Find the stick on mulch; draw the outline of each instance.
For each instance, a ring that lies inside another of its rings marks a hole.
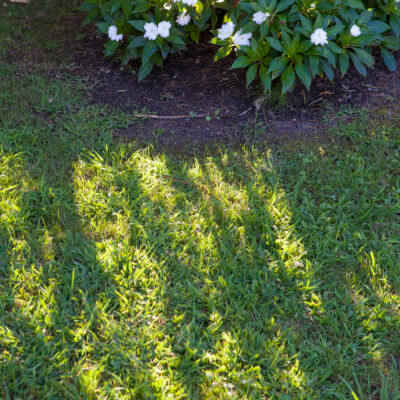
[[[194,116],[189,115],[185,115],[169,116],[163,116],[151,114],[134,114],[135,117],[143,118],[162,119],[170,119],[195,118],[204,118],[208,116],[207,114],[193,115]]]

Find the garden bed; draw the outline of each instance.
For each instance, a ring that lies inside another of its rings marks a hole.
[[[163,69],[155,68],[148,78],[141,82],[137,81],[134,63],[128,70],[121,70],[119,63],[103,57],[103,44],[95,32],[88,29],[85,37],[74,48],[74,73],[90,77],[90,81],[95,84],[92,91],[93,102],[108,104],[133,113],[146,113],[169,117],[164,119],[144,118],[141,135],[155,136],[165,144],[173,146],[192,141],[203,143],[218,140],[238,140],[246,131],[245,127],[260,122],[264,125],[258,130],[266,135],[269,141],[274,141],[302,137],[313,138],[328,109],[336,110],[344,106],[379,108],[398,103],[400,95],[400,73],[390,72],[379,61],[366,79],[353,70],[343,79],[339,78],[333,83],[322,77],[314,81],[309,92],[301,85],[297,85],[294,91],[287,96],[284,104],[279,104],[279,95],[272,95],[259,103],[259,111],[256,106],[257,100],[264,97],[258,84],[253,84],[249,89],[245,87],[244,71],[228,69],[234,57],[213,62],[216,46],[206,44],[192,45],[186,53],[178,53],[168,58]],[[136,138],[137,131],[128,129],[119,133],[129,139]],[[196,118],[192,115],[204,115],[209,117]],[[237,127],[242,131],[239,135]]]
[[[139,138],[153,140],[170,148],[180,148],[189,142],[201,145],[221,141],[247,142],[246,132],[256,126],[260,137],[269,142],[277,142],[289,140],[321,138],[323,130],[316,130],[323,122],[327,112],[345,107],[379,108],[396,105],[400,96],[400,73],[388,71],[379,58],[374,70],[369,72],[368,77],[364,78],[353,69],[341,80],[338,76],[333,84],[323,77],[314,80],[309,92],[300,84],[282,101],[277,93],[263,100],[263,94],[257,82],[246,88],[243,70],[229,70],[234,57],[229,57],[217,62],[213,61],[217,47],[206,43],[190,46],[187,52],[177,53],[166,60],[164,68],[156,68],[144,81],[138,82],[136,72],[139,65],[132,64],[123,71],[118,61],[104,57],[103,40],[98,36],[95,26],[81,27],[83,16],[75,13],[56,17],[41,10],[26,21],[26,28],[33,32],[50,31],[53,42],[57,44],[47,43],[44,48],[18,49],[8,57],[14,61],[27,58],[26,52],[32,51],[28,58],[30,64],[34,65],[53,58],[64,65],[68,59],[68,72],[86,78],[91,88],[91,96],[94,103],[110,105],[134,113],[164,116],[168,118],[142,118],[140,133],[135,127],[118,131],[118,135],[128,140]]]

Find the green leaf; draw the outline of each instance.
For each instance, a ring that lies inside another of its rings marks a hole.
[[[279,71],[279,74],[285,68],[288,62],[287,58],[279,57],[275,57],[277,58],[274,58],[269,66],[268,72],[274,72]]]
[[[284,47],[283,49],[282,45],[279,40],[276,39],[271,37],[267,39],[272,47],[276,50],[280,52],[282,52],[284,51]]]
[[[259,46],[259,45],[256,39],[252,38],[251,41],[251,43],[250,48],[251,46],[251,51],[255,54],[257,53]]]
[[[400,35],[400,18],[393,15],[393,16],[390,17],[390,25],[392,28],[396,36],[399,37]]]
[[[283,72],[281,77],[282,81],[282,94],[284,94],[293,89],[295,82],[295,73],[293,68],[290,64]]]
[[[186,44],[184,40],[180,37],[175,35],[170,35],[166,40],[170,42],[171,43],[178,45],[182,45],[185,46]]]
[[[351,52],[350,53],[350,57],[354,65],[357,70],[361,75],[366,76],[366,69],[364,65],[357,55]]]
[[[199,35],[200,33],[197,29],[196,31],[192,31],[190,34],[190,38],[195,42],[198,43],[199,41]]]
[[[307,52],[312,46],[312,44],[310,40],[303,40],[303,41],[299,43],[298,48],[298,52],[301,53]]]
[[[87,15],[83,22],[82,21],[82,26],[84,26],[93,21],[98,19],[100,14],[99,8],[97,7],[90,9],[87,13]]]
[[[78,11],[87,12],[93,9],[93,8],[97,8],[97,5],[91,3],[87,1],[83,3],[83,4],[78,7],[77,8]]]
[[[129,20],[128,23],[134,27],[136,29],[140,31],[144,32],[144,26],[146,23],[146,21],[140,20]]]
[[[152,56],[151,60],[154,64],[160,67],[164,66],[163,65],[163,58],[160,53],[156,53]]]
[[[265,89],[265,90],[269,91],[271,88],[271,75],[268,73],[267,68],[265,65],[261,65],[259,71],[259,76],[262,83]]]
[[[134,59],[138,58],[138,53],[137,48],[126,48],[126,49],[123,53],[121,59],[123,64],[125,65],[129,63],[132,59]]]
[[[115,41],[110,41],[105,44],[105,55],[108,56],[112,55],[115,53],[119,46],[119,42]]]
[[[309,69],[302,63],[300,64],[296,64],[295,68],[297,76],[298,76],[303,83],[307,88],[308,89],[310,88],[312,79]]]
[[[153,63],[149,62],[150,63],[143,63],[140,68],[139,70],[138,79],[139,82],[149,75],[153,67]]]
[[[320,70],[319,67],[319,58],[315,56],[310,56],[309,59],[309,66],[311,71],[314,77],[315,76],[319,73]]]
[[[329,49],[334,53],[339,54],[343,53],[343,49],[338,46],[337,44],[332,41],[330,41],[327,46],[328,46]]]
[[[328,37],[330,41],[336,37],[336,35],[344,31],[344,25],[340,24],[338,24],[332,27],[327,29],[327,31]]]
[[[389,36],[384,39],[384,45],[388,48],[392,50],[399,50],[400,48],[400,39],[394,36]]]
[[[311,33],[312,29],[312,24],[309,18],[307,18],[301,14],[300,15],[300,19],[303,27],[307,32]]]
[[[158,47],[155,41],[148,41],[144,48],[143,47],[142,58],[142,63],[146,63],[153,54],[157,51]]]
[[[107,34],[109,26],[111,25],[105,22],[100,22],[96,24],[96,25],[100,32],[104,33],[102,34]]]
[[[390,29],[390,26],[384,22],[382,21],[375,20],[367,23],[367,25],[366,25],[369,30],[375,33],[379,33],[380,34],[385,32]]]
[[[134,14],[137,14],[145,12],[151,8],[152,7],[151,3],[146,2],[142,2],[137,5],[136,6],[133,11]]]
[[[364,7],[363,3],[359,0],[345,0],[344,3],[346,5],[351,8],[360,9],[364,9]]]
[[[339,67],[342,77],[345,75],[349,67],[349,57],[348,53],[345,52],[339,56]]]
[[[357,20],[357,21],[359,25],[363,25],[367,23],[367,22],[371,20],[373,13],[373,9],[369,9],[363,11],[360,16]]]
[[[372,67],[374,63],[374,59],[373,56],[366,51],[362,49],[356,48],[354,48],[354,51],[364,64],[371,68]]]
[[[105,22],[109,23],[109,25],[111,25],[115,23],[114,18],[112,18],[109,12],[110,10],[105,8],[105,6],[100,6],[100,8],[101,14]]]
[[[131,39],[129,43],[128,48],[131,48],[144,47],[148,42],[149,41],[142,36],[131,36]]]
[[[323,71],[328,78],[331,82],[334,80],[334,73],[331,64],[329,63],[325,60],[321,60],[321,66]]]
[[[269,29],[269,21],[267,20],[263,22],[260,26],[260,33],[261,37],[265,37],[268,33]]]
[[[324,46],[322,49],[321,47],[322,53],[333,66],[335,65],[336,61],[336,59],[334,55],[331,50],[327,47],[329,46]]]
[[[294,3],[294,0],[282,0],[284,1],[279,1],[277,8],[276,6],[275,12],[276,14],[281,12],[285,10],[289,7]]]
[[[127,18],[129,17],[132,11],[133,6],[133,2],[130,0],[121,0],[122,9],[125,16]]]
[[[264,57],[268,55],[270,51],[270,46],[268,42],[265,42],[261,44],[260,52],[258,53],[262,56],[260,57]]]
[[[163,58],[166,58],[170,52],[170,46],[168,42],[164,41],[160,38],[157,38],[157,43],[160,49],[160,45],[161,47],[161,54]],[[159,42],[158,39],[161,39]],[[156,54],[158,54],[157,52]]]
[[[232,47],[221,47],[217,52],[214,58],[214,61],[218,61],[218,60],[223,58],[227,56],[231,53],[232,49]]]
[[[255,12],[255,9],[253,5],[245,2],[240,2],[238,7],[246,13],[251,15],[252,14]]]
[[[257,76],[258,64],[252,64],[248,69],[246,75],[246,86],[249,86],[255,78]]]
[[[116,11],[121,8],[121,0],[114,0],[112,4],[111,14],[112,12],[112,14]]]
[[[254,22],[251,21],[249,22],[243,26],[242,31],[242,33],[246,33],[253,32],[260,26]]]
[[[390,71],[395,71],[397,67],[396,65],[396,61],[393,55],[387,50],[383,48],[381,48],[381,55],[385,64]]]
[[[242,68],[246,67],[251,64],[251,60],[249,57],[245,56],[240,56],[242,57],[238,57],[234,62],[231,67],[231,69],[235,69]]]

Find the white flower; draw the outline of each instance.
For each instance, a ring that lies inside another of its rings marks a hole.
[[[361,35],[361,30],[359,26],[355,25],[353,25],[350,30],[350,32],[353,37],[357,37]]]
[[[192,16],[188,15],[185,11],[178,16],[176,20],[177,24],[183,26],[187,25],[190,21]]]
[[[311,42],[315,45],[322,45],[322,46],[328,43],[327,34],[327,32],[320,28],[317,28],[312,34],[310,38]]]
[[[261,24],[270,16],[270,13],[266,12],[263,12],[259,11],[254,14],[252,18],[253,21],[260,25]]]
[[[169,32],[171,27],[171,23],[168,21],[163,21],[158,24],[158,33],[161,37],[166,38],[169,36]]]
[[[197,0],[182,0],[182,4],[183,3],[189,6],[195,6],[197,2]]]
[[[250,44],[250,39],[252,36],[252,32],[243,34],[241,29],[237,32],[236,32],[232,39],[234,44],[238,46],[249,46]]]
[[[231,22],[226,22],[228,23],[223,24],[219,30],[218,28],[218,38],[222,40],[224,40],[231,36],[233,33],[235,25]]]
[[[111,25],[108,30],[108,37],[111,39],[109,40],[118,41],[122,40],[123,36],[123,34],[117,34],[117,28],[115,25]]]
[[[144,37],[148,39],[149,40],[155,40],[159,34],[157,25],[156,24],[151,22],[152,23],[146,23],[144,26],[145,32]]]

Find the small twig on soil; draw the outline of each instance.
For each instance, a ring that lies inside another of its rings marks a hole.
[[[342,84],[342,86],[346,91],[350,92],[354,92],[357,90],[352,90],[347,87],[346,85]]]
[[[310,103],[309,102],[309,106],[322,100],[324,99],[322,97]]]
[[[367,84],[362,84],[362,86],[367,87],[369,91],[371,91],[383,93],[381,89],[377,87]]]
[[[143,118],[158,119],[176,119],[189,118],[187,119],[194,118],[203,118],[207,117],[207,114],[191,115],[189,115],[163,116],[151,114],[134,114],[135,117]]]
[[[251,107],[249,108],[240,114],[238,115],[241,116],[245,114],[253,108]]]
[[[363,84],[362,82],[362,86],[373,89],[381,89],[379,87],[373,86],[369,84]]]
[[[202,79],[201,80],[190,83],[187,85],[189,86],[200,83],[204,81],[204,78]]]

